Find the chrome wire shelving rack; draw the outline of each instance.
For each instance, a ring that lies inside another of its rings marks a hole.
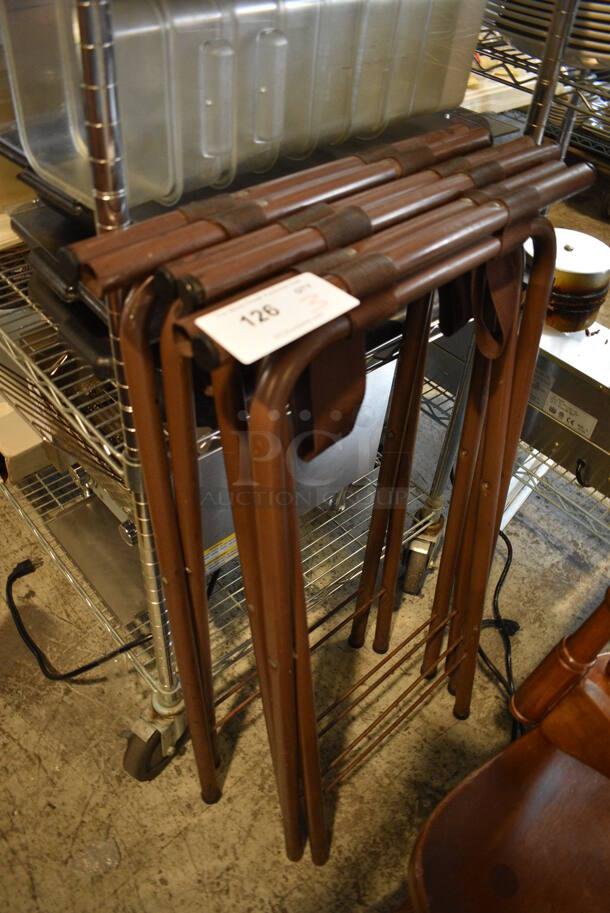
[[[323,505],[306,514],[301,521],[302,555],[314,667],[330,701],[319,714],[323,758],[326,771],[325,789],[331,790],[363,763],[371,752],[438,692],[447,678],[447,669],[430,683],[420,672],[421,652],[430,633],[424,603],[412,599],[398,616],[395,648],[371,666],[369,650],[355,652],[344,646],[364,551],[377,474],[376,469],[349,486],[338,507]],[[33,533],[41,547],[64,574],[87,607],[117,643],[122,644],[150,633],[146,612],[122,626],[68,557],[48,526],[62,512],[72,508],[88,496],[79,468],[76,464],[64,473],[49,466],[15,484],[0,486],[6,497]],[[217,727],[221,730],[258,698],[258,688],[239,563],[236,557],[220,569],[209,604],[213,669],[217,699]],[[583,490],[572,476],[529,447],[521,445],[515,478],[610,543],[610,499]],[[452,397],[439,385],[426,381],[422,414],[442,426],[447,424],[453,404]],[[431,514],[421,518],[418,511],[426,501],[426,490],[412,482],[409,501],[405,543],[422,533],[433,519]],[[150,687],[155,687],[155,661],[150,644],[141,645],[127,654]],[[324,649],[333,650],[333,681],[325,677]],[[384,681],[383,692],[376,686]]]
[[[547,129],[548,134],[556,137],[560,136],[566,118],[574,118],[571,144],[610,164],[610,72],[585,71],[563,65],[561,70]],[[489,24],[481,32],[473,65],[472,73],[524,92],[524,106],[529,105],[529,97],[533,94],[542,60],[519,50]]]
[[[597,490],[581,485],[576,476],[530,445],[522,442],[514,475],[515,481],[528,487],[547,502],[563,512],[566,516],[610,547],[610,498]]]
[[[74,354],[63,341],[54,323],[37,307],[28,294],[30,270],[26,257],[27,249],[23,244],[0,253],[0,347],[11,361],[14,375],[35,395],[40,403],[47,403],[47,420],[53,424],[52,413],[57,423],[63,425],[63,432],[77,441],[85,442],[105,471],[118,480],[123,478],[123,446],[115,385],[113,380],[99,380],[88,365]]]

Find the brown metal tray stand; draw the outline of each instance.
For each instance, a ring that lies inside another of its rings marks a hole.
[[[536,215],[541,206],[589,185],[593,173],[584,165],[568,170],[543,149],[533,155],[528,141],[503,156],[523,162],[506,169],[499,155],[483,175],[472,162],[457,162],[452,173],[469,175],[438,209],[423,183],[403,213],[391,193],[380,191],[373,205],[381,207],[377,234],[366,202],[358,210],[369,220],[370,230],[360,228],[349,239],[312,249],[299,229],[289,234],[290,261],[276,258],[278,238],[261,237],[253,275],[243,248],[232,264],[233,279],[211,284],[232,241],[219,245],[211,259],[203,253],[197,277],[205,300],[218,298],[256,280],[278,278],[285,267],[318,273],[361,299],[359,307],[266,359],[257,370],[252,399],[245,398],[241,367],[197,330],[194,316],[178,301],[168,308],[161,332],[162,373],[172,472],[169,466],[151,352],[152,321],[162,320],[152,278],[130,293],[123,314],[121,336],[145,478],[179,667],[187,670],[185,696],[205,799],[215,799],[215,724],[196,461],[191,359],[195,357],[210,374],[230,493],[260,687],[283,818],[287,854],[299,859],[307,832],[316,864],[326,861],[329,845],[323,806],[323,793],[341,781],[398,723],[387,726],[365,747],[353,754],[366,736],[387,717],[386,710],[333,760],[323,781],[318,750],[318,722],[349,699],[354,688],[316,715],[292,469],[294,428],[287,410],[305,370],[346,343],[408,306],[370,532],[356,607],[323,640],[352,620],[351,644],[362,644],[369,608],[379,601],[374,648],[387,651],[405,517],[405,500],[417,430],[432,291],[472,272],[478,293],[471,300],[477,327],[477,350],[464,430],[474,441],[462,458],[450,512],[449,567],[444,573],[456,595],[450,612],[448,596],[436,600],[431,618],[408,638],[409,651],[428,645],[422,673],[402,694],[401,701],[445,659],[447,668],[397,717],[399,722],[449,677],[456,686],[456,714],[468,713],[484,593],[504,490],[510,475],[553,270],[552,229]],[[532,232],[536,240],[534,273],[519,326],[520,274],[511,255]],[[404,659],[386,666],[405,642],[379,662],[359,684],[382,672],[348,707],[354,707]],[[477,536],[477,556],[470,576],[469,537],[457,548],[462,527]],[[352,383],[360,367],[345,363],[341,369]],[[344,705],[336,717],[322,726],[323,735],[346,714]],[[446,649],[442,652],[442,634],[448,621],[453,629]],[[385,545],[381,586],[374,588]],[[306,814],[300,809],[301,781]],[[249,236],[253,246],[263,229]],[[269,451],[264,441],[280,442]]]

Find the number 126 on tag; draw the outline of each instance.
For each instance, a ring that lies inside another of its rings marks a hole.
[[[197,318],[196,323],[199,328],[243,364],[251,364],[314,330],[359,305],[358,299],[312,273],[302,273]]]

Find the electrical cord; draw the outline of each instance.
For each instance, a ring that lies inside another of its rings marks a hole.
[[[22,618],[13,598],[14,583],[36,571],[43,563],[41,559],[32,560],[27,559],[18,563],[8,576],[6,583],[6,600],[19,635],[36,660],[44,676],[48,679],[54,681],[73,681],[73,684],[89,684],[93,681],[89,679],[78,680],[84,674],[126,652],[151,640],[152,635],[148,634],[135,639],[123,645],[109,653],[67,672],[60,672],[56,670],[46,655],[36,643],[24,625]]]
[[[478,653],[481,660],[497,681],[505,692],[509,700],[515,692],[515,687],[512,662],[512,649],[511,638],[521,629],[518,623],[502,616],[499,605],[499,597],[512,563],[513,557],[513,551],[512,544],[508,536],[500,529],[499,535],[506,547],[507,553],[504,565],[493,594],[492,605],[493,618],[483,620],[481,628],[492,628],[498,631],[502,639],[504,650],[505,670],[504,675],[488,656],[481,646],[478,647]],[[513,717],[511,737],[513,741],[523,733],[523,726]]]

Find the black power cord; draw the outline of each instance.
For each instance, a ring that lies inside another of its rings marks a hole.
[[[506,694],[509,701],[515,691],[515,687],[512,664],[512,648],[511,639],[520,629],[519,624],[512,620],[504,618],[500,612],[499,601],[500,594],[510,569],[513,558],[513,551],[512,544],[508,536],[500,529],[499,535],[506,547],[507,553],[504,565],[493,594],[492,606],[493,618],[483,620],[481,628],[492,628],[498,631],[503,641],[505,665],[505,673],[503,674],[488,656],[481,646],[478,647],[478,653],[481,660],[494,677]],[[513,717],[511,737],[513,741],[523,732],[523,727]]]
[[[91,680],[77,680],[84,674],[126,652],[151,640],[152,635],[144,635],[125,644],[113,651],[74,669],[64,673],[57,671],[45,654],[27,631],[13,597],[13,587],[17,581],[31,574],[42,565],[42,559],[32,560],[28,559],[18,563],[8,576],[6,584],[6,600],[18,633],[26,646],[34,656],[44,676],[48,679],[54,681],[66,681],[75,680],[72,684],[90,684]]]

